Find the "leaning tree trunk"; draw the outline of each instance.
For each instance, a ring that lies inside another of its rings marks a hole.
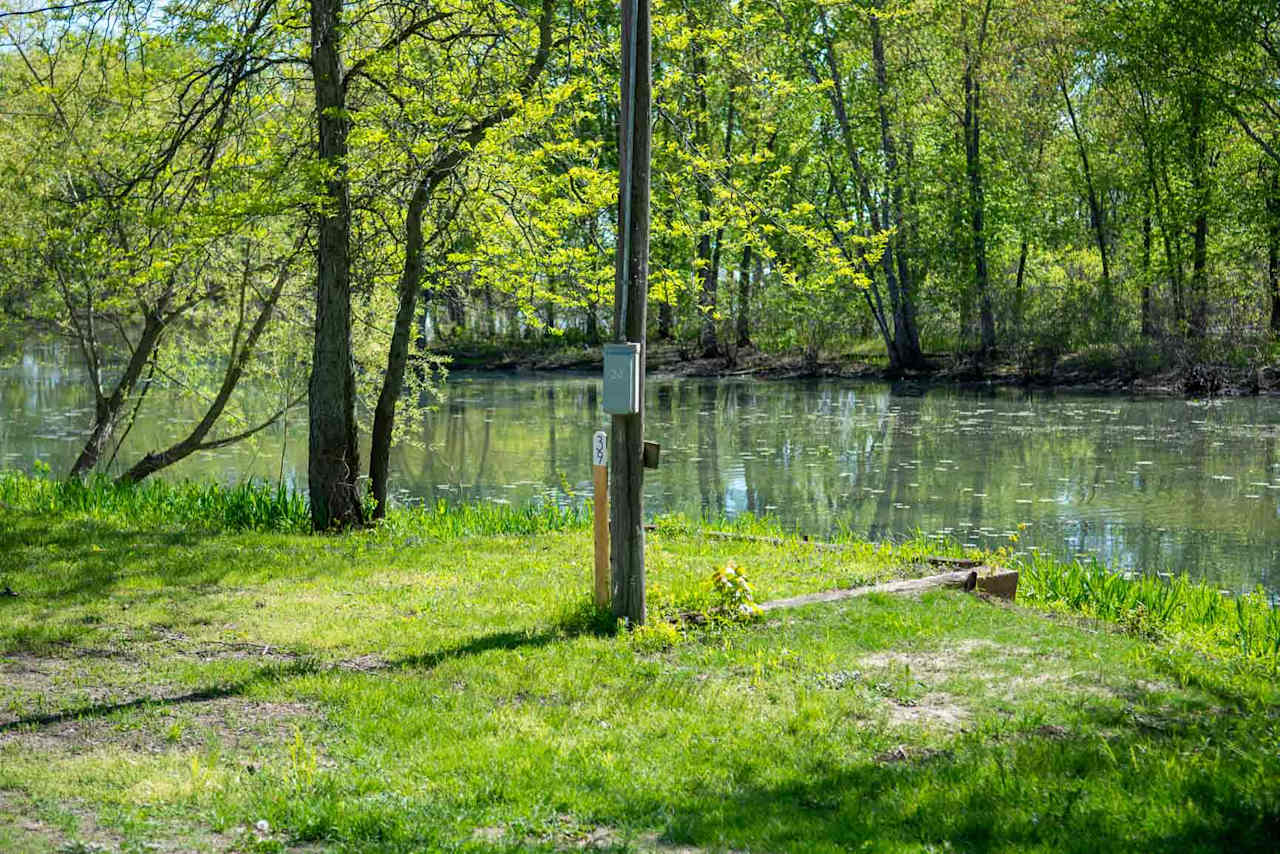
[[[382,518],[386,515],[390,448],[394,431],[395,409],[403,390],[403,381],[408,359],[409,344],[424,267],[425,242],[422,227],[425,211],[437,187],[460,167],[490,129],[511,117],[516,109],[508,104],[480,118],[456,140],[455,146],[438,152],[432,164],[419,179],[406,211],[405,253],[398,290],[398,305],[388,352],[388,360],[375,410],[371,435],[370,476],[375,518]],[[554,0],[543,0],[538,24],[539,40],[537,52],[516,89],[521,97],[527,96],[546,66],[552,45],[551,29]]]
[[[246,438],[278,420],[290,408],[286,405],[278,413],[257,426],[232,436],[211,441],[207,438],[228,404],[258,344],[270,321],[288,278],[290,258],[283,262],[272,288],[259,310],[257,317],[242,342],[240,338],[244,316],[242,310],[232,342],[232,352],[219,389],[200,420],[187,436],[162,451],[148,453],[117,479],[120,483],[137,483],[158,471],[182,460],[196,452],[225,446]]]
[[[144,368],[153,355],[166,324],[162,315],[157,311],[149,311],[145,318],[142,331],[123,373],[109,396],[105,396],[95,387],[96,398],[94,423],[87,440],[69,473],[69,477],[83,477],[95,467],[104,453],[113,435],[123,407],[138,382]]]
[[[317,531],[363,524],[363,511],[357,484],[359,465],[351,337],[350,248],[351,213],[346,165],[348,129],[340,41],[342,0],[311,0],[310,10],[312,47],[311,67],[315,94],[318,157],[327,171],[318,230],[314,342],[309,390],[309,448],[308,471],[312,524]]]
[[[422,220],[431,189],[428,181],[419,182],[407,209],[405,233],[405,257],[399,284],[398,305],[389,349],[386,371],[375,410],[371,436],[370,465],[370,483],[374,506],[372,514],[376,520],[386,516],[390,448],[394,427],[395,408],[401,393],[408,358],[409,338],[423,271],[423,248]]]
[[[752,247],[749,243],[743,249],[742,260],[738,275],[738,290],[737,309],[735,321],[736,330],[736,347],[741,348],[749,347],[751,343],[750,336],[750,320],[749,309],[751,297]]]

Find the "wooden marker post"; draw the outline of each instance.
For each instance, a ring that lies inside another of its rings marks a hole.
[[[610,556],[607,437],[604,431],[594,433],[592,450],[593,460],[594,573],[594,602],[597,608],[606,609],[610,603]]]

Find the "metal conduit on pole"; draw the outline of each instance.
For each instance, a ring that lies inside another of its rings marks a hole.
[[[639,404],[636,412],[612,416],[610,505],[611,551],[611,599],[614,614],[635,626],[645,623],[644,531],[642,509],[643,464],[643,402],[648,273],[651,128],[651,45],[649,0],[621,0],[622,67],[621,86],[619,229],[616,261],[614,342],[639,344]]]

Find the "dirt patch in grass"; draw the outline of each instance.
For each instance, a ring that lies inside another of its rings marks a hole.
[[[0,661],[0,727],[29,717],[54,713],[69,706],[92,706],[116,702],[126,702],[157,689],[155,683],[148,681],[145,667],[138,662],[119,659],[106,661],[96,658],[87,662],[73,658],[45,656],[25,653],[7,653]]]
[[[266,644],[192,639],[178,633],[167,633],[156,639],[127,638],[108,647],[86,647],[67,644],[54,646],[51,652],[10,651],[0,656],[0,727],[38,718],[74,714],[81,710],[146,702],[166,703],[192,689],[157,680],[152,672],[156,662],[195,661],[204,663],[222,660],[248,660],[279,665],[297,662],[302,655]]]
[[[630,836],[615,828],[605,825],[591,825],[578,822],[573,816],[561,815],[556,818],[545,831],[518,838],[509,828],[499,825],[476,828],[472,835],[474,841],[507,850],[514,845],[551,847],[558,851],[608,851],[623,850],[639,852],[643,854],[705,854],[707,849],[695,846],[671,843],[663,840],[658,832],[647,832],[637,836]],[[743,854],[732,849],[717,849],[729,854]]]
[[[887,707],[890,721],[895,725],[915,728],[926,727],[939,727],[951,729],[957,729],[971,717],[969,711],[956,703],[951,695],[939,692],[932,692],[915,701],[890,700]]]
[[[4,685],[6,692],[41,694],[46,693],[54,684],[67,676],[71,669],[69,661],[65,659],[44,657],[20,653],[9,653],[0,659],[0,682]],[[4,713],[0,713],[1,721]]]
[[[21,727],[0,733],[0,749],[11,748],[46,753],[59,752],[84,753],[107,747],[152,754],[203,747],[216,743],[224,749],[237,750],[263,744],[286,742],[298,727],[323,717],[317,708],[306,704],[252,701],[231,696],[172,706],[159,705],[153,709],[130,715],[124,720],[91,717],[63,720],[44,726]]]
[[[986,661],[1006,659],[1019,656],[1035,656],[1035,651],[1026,648],[1003,646],[990,641],[970,639],[958,642],[940,649],[923,652],[890,651],[870,654],[861,658],[860,662],[864,667],[880,669],[909,669],[912,675],[939,682],[949,676],[984,669]]]
[[[932,760],[949,758],[952,754],[950,750],[914,746],[903,744],[875,756],[875,762],[887,765],[910,763],[921,764]]]
[[[97,852],[117,851],[122,840],[120,836],[101,827],[90,812],[72,808],[67,803],[61,806],[74,815],[76,830],[72,833],[36,817],[37,811],[29,799],[21,793],[11,790],[0,789],[0,829],[8,830],[31,843],[23,842],[24,847],[54,851]]]
[[[39,811],[25,795],[17,791],[0,789],[0,837],[16,837],[25,850],[57,852],[61,854],[105,854],[136,849],[129,842],[137,842],[99,824],[90,810],[73,803],[61,803],[60,808],[74,825],[74,831],[62,823],[56,824],[37,817]],[[280,833],[273,833],[269,828],[235,827],[221,833],[206,827],[196,828],[159,828],[159,834],[148,839],[137,849],[158,854],[185,854],[197,852],[225,852],[231,854],[253,851],[278,851],[284,854],[319,854],[323,847],[311,844],[287,845]]]

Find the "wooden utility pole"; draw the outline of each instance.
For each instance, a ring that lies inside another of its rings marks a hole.
[[[616,265],[614,342],[640,344],[640,387],[638,412],[612,416],[610,507],[611,513],[611,595],[614,614],[634,625],[643,625],[646,613],[642,500],[643,472],[643,399],[648,275],[651,126],[651,41],[649,0],[621,0],[621,29],[622,57],[619,165],[620,169],[619,217]]]

